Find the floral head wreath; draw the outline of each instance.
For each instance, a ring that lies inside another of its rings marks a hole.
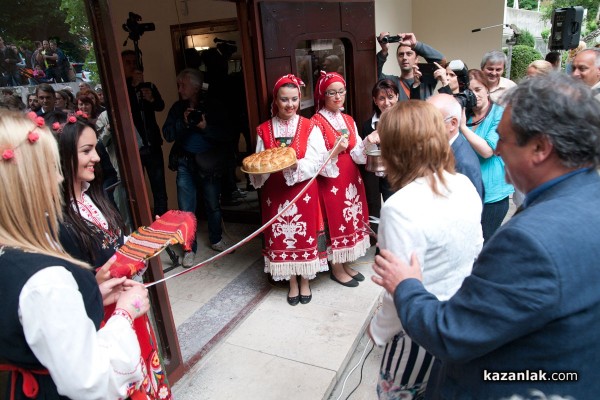
[[[36,124],[36,127],[28,132],[26,138],[20,143],[14,147],[6,147],[0,148],[1,154],[0,161],[6,162],[10,162],[15,160],[15,153],[18,148],[24,143],[28,143],[32,145],[38,141],[40,137],[40,132],[37,130],[45,125],[44,117],[37,116],[35,112],[31,112],[26,115]]]
[[[74,113],[69,114],[65,123],[54,122],[52,125],[52,130],[57,134],[61,134],[65,125],[68,124],[73,124],[77,122],[79,117],[85,120],[89,119],[88,118],[88,115],[79,110]]]

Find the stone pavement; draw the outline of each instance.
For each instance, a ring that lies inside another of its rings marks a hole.
[[[382,289],[370,281],[373,249],[366,255],[352,265],[368,278],[356,288],[346,288],[330,280],[328,274],[320,274],[312,283],[313,300],[307,305],[289,306],[286,301],[287,289],[271,288],[252,311],[213,346],[184,376],[173,388],[174,398],[180,400],[221,400],[242,398],[267,400],[328,399],[360,342],[367,324],[377,305]],[[182,341],[181,329],[193,316],[177,327]],[[201,325],[197,325],[198,333],[203,329]],[[188,328],[186,335],[191,335]]]

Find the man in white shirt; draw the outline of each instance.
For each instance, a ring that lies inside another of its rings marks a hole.
[[[481,63],[481,69],[488,81],[490,89],[489,94],[492,101],[501,105],[503,104],[501,98],[505,91],[517,85],[509,79],[502,77],[507,61],[506,55],[500,51],[495,50],[484,54]]]
[[[590,48],[592,49],[587,49],[580,52],[574,58],[572,66],[572,75],[575,79],[579,79],[592,88],[596,100],[600,101],[600,48]]]

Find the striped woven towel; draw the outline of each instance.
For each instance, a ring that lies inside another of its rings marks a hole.
[[[145,267],[144,261],[156,256],[168,246],[176,244],[181,244],[186,251],[191,250],[191,245],[196,233],[196,219],[193,213],[174,210],[170,210],[147,227],[143,226],[139,228],[132,234],[127,242],[117,250],[116,254],[117,258],[113,264],[110,270],[112,277],[119,277],[126,276],[129,278]]]

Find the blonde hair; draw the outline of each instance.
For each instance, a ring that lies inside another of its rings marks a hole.
[[[569,50],[568,52],[568,56],[567,61],[573,61],[573,60],[577,54],[583,50],[585,50],[587,47],[586,43],[584,41],[580,41],[577,47]]]
[[[536,70],[537,71],[536,75],[546,75],[553,71],[553,67],[551,63],[547,61],[543,60],[535,60],[528,65],[528,68],[532,68]]]
[[[438,187],[438,181],[446,187],[443,171],[454,173],[454,157],[449,145],[446,130],[441,112],[433,105],[421,100],[411,100],[398,103],[383,114],[378,124],[378,130],[381,142],[381,150],[389,183],[394,190],[398,190],[420,177],[425,177],[434,193],[440,195],[441,193]],[[437,174],[437,179],[433,176]]]
[[[65,253],[58,239],[59,224],[62,220],[62,197],[60,189],[61,174],[57,142],[46,126],[40,126],[21,113],[0,111],[0,153],[12,150],[14,154],[11,159],[0,159],[0,195],[0,244],[36,253],[57,257],[81,266],[88,265],[74,259]],[[28,139],[31,132],[39,138],[32,142]]]

